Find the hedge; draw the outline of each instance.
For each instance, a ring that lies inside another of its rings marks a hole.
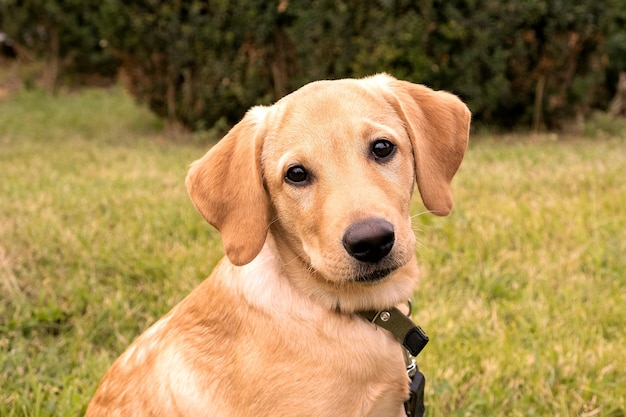
[[[48,57],[56,55],[70,77],[104,68],[119,68],[130,91],[160,116],[194,129],[204,129],[219,123],[235,123],[250,105],[270,103],[311,80],[326,78],[354,77],[385,71],[398,77],[456,93],[468,103],[476,121],[509,128],[535,125],[557,130],[574,116],[584,116],[594,109],[607,107],[620,71],[626,70],[624,47],[626,5],[620,0],[570,2],[563,0],[383,0],[367,2],[359,0],[281,0],[274,2],[255,0],[177,0],[165,2],[157,0],[83,2],[79,0],[0,0],[0,28],[27,47]],[[50,42],[54,33],[58,37],[56,50]]]

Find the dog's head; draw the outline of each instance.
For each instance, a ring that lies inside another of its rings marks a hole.
[[[207,221],[221,232],[227,257],[235,265],[247,264],[259,254],[269,234],[287,274],[299,289],[332,307],[347,311],[358,309],[387,307],[410,297],[417,273],[414,251],[415,242],[409,211],[413,187],[416,182],[425,206],[435,215],[447,215],[452,207],[450,183],[462,160],[468,142],[470,111],[456,96],[399,80],[382,74],[359,80],[320,81],[305,86],[269,107],[255,107],[216,145],[191,167],[186,183],[194,204]]]

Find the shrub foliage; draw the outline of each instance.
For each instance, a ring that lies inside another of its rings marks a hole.
[[[468,102],[477,120],[506,127],[538,125],[556,129],[573,116],[584,115],[595,107],[607,107],[618,72],[625,71],[622,40],[626,17],[626,7],[621,0],[567,2],[560,0],[423,0],[383,0],[368,2],[357,0],[280,0],[274,3],[260,0],[178,0],[165,2],[154,0],[82,2],[74,0],[0,0],[0,27],[24,45],[29,45],[44,56],[56,58],[71,75],[113,65],[121,69],[125,83],[134,95],[161,116],[194,129],[210,127],[219,121],[235,123],[249,106],[271,102],[303,84],[316,79],[358,76],[385,71],[398,77],[455,92]]]

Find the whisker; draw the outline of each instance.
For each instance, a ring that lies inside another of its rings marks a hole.
[[[268,224],[268,227],[267,227],[269,231],[270,226],[274,223],[278,221],[278,217],[276,215],[273,219],[272,218]]]
[[[420,216],[427,214],[431,214],[432,212],[433,211],[427,210],[410,216],[411,219],[413,219]]]

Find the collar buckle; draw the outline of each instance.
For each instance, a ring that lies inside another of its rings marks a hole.
[[[389,309],[380,311],[366,311],[357,313],[362,317],[376,325],[385,329],[392,333],[395,337],[409,352],[412,356],[416,356],[421,352],[428,342],[429,338],[425,333],[422,328],[415,324],[409,317],[403,314],[398,308],[394,307]]]

